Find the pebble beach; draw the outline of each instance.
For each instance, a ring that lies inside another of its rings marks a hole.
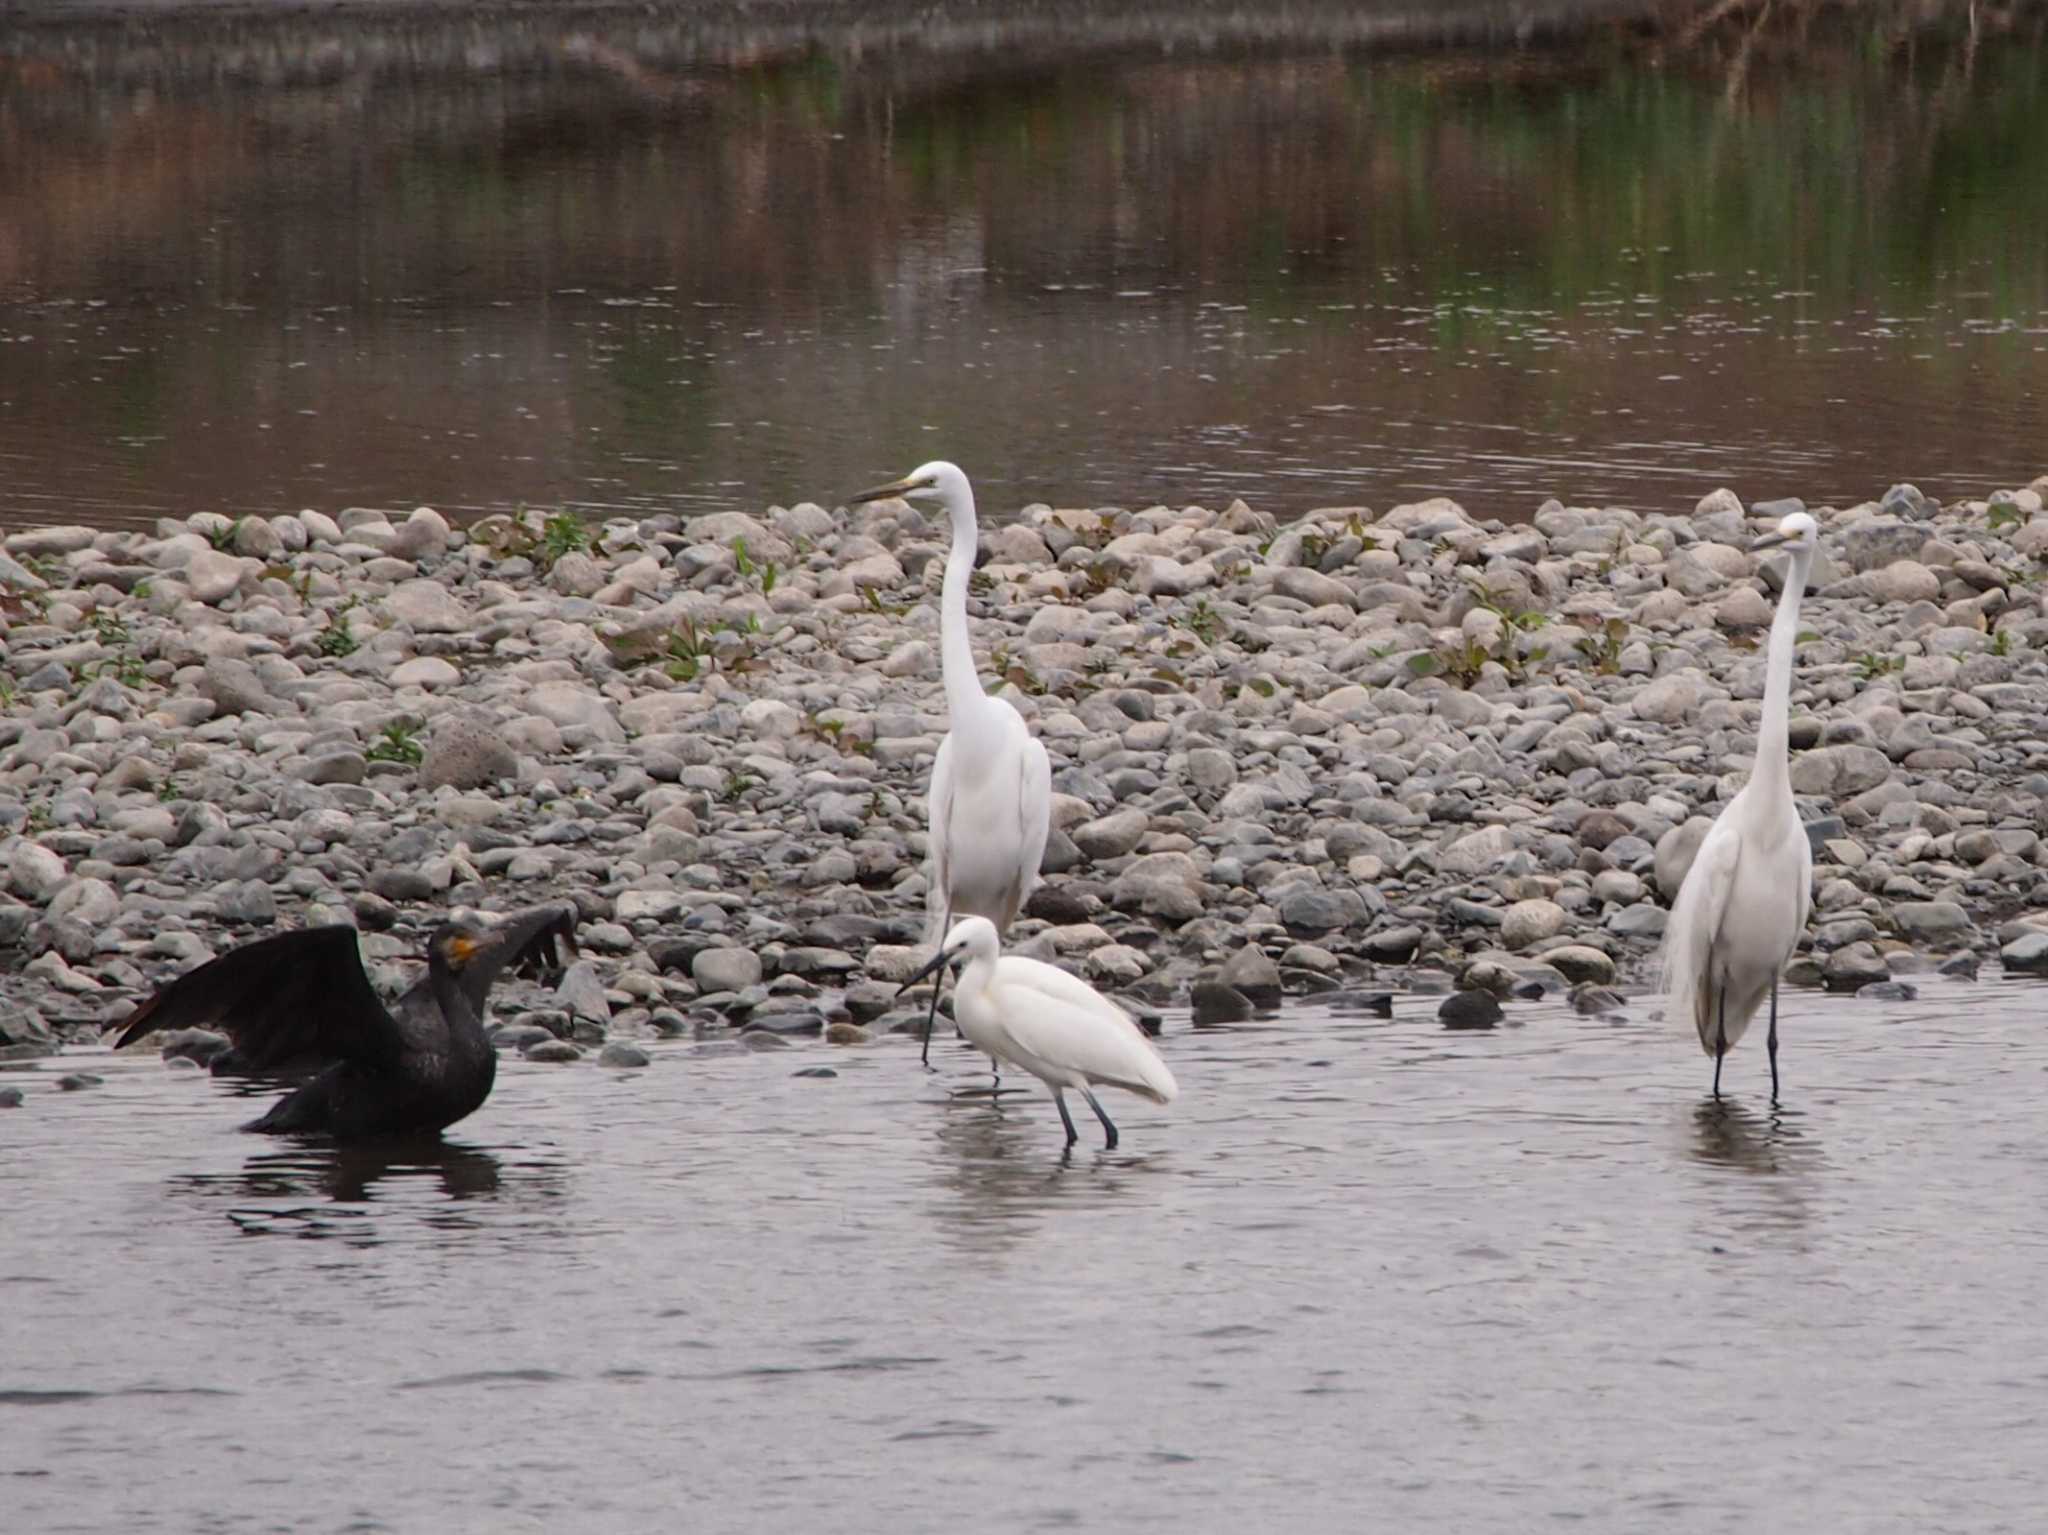
[[[93,1039],[169,976],[282,926],[353,923],[378,981],[396,986],[447,909],[576,901],[581,955],[560,977],[508,980],[495,995],[500,1045],[542,1059],[642,1065],[649,1040],[683,1035],[714,1051],[887,1043],[920,1017],[896,986],[925,960],[924,787],[946,722],[936,643],[945,525],[904,501],[841,510],[815,503],[587,525],[534,513],[458,526],[431,508],[162,521],[146,532],[46,526],[0,538],[0,1053],[22,1059]],[[1052,755],[1055,823],[1040,883],[1006,948],[1059,963],[1144,1012],[1225,1023],[1300,994],[1446,993],[1446,1022],[1486,1022],[1520,998],[1567,991],[1580,1007],[1648,1022],[1664,916],[1699,838],[1750,767],[1779,562],[1745,548],[1799,502],[1745,503],[1724,488],[1683,516],[1545,503],[1525,522],[1482,521],[1441,497],[1383,510],[1335,506],[1284,522],[1251,507],[984,507],[970,620],[981,677],[1015,703]],[[1935,974],[2048,971],[2048,476],[1982,499],[1945,502],[1904,484],[1860,505],[1827,509],[1795,659],[1790,771],[1814,851],[1814,915],[1788,980],[1838,991],[1910,990]]]

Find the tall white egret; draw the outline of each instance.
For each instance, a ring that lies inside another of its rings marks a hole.
[[[1058,967],[1019,956],[1000,957],[996,927],[982,916],[969,916],[952,927],[936,957],[908,985],[952,962],[966,961],[955,990],[956,1021],[970,1042],[999,1061],[1007,1061],[1045,1082],[1059,1110],[1070,1148],[1079,1138],[1063,1095],[1066,1088],[1079,1089],[1105,1130],[1105,1150],[1118,1147],[1119,1133],[1092,1090],[1097,1086],[1115,1086],[1163,1105],[1177,1097],[1177,1082],[1148,1037],[1120,1007]]]
[[[1768,1038],[1773,1102],[1778,1098],[1777,984],[1781,970],[1795,950],[1810,911],[1812,854],[1790,787],[1788,749],[1789,697],[1800,606],[1818,543],[1818,527],[1812,516],[1797,511],[1783,519],[1775,533],[1751,543],[1752,552],[1783,546],[1791,557],[1768,641],[1765,688],[1754,767],[1745,785],[1722,811],[1700,845],[1672,908],[1664,948],[1664,989],[1674,997],[1674,1012],[1695,1022],[1703,1050],[1715,1057],[1714,1096],[1718,1099],[1722,1057],[1739,1041],[1767,994],[1771,1008]]]
[[[951,520],[951,544],[941,592],[941,655],[950,726],[934,760],[928,800],[927,943],[937,943],[960,916],[985,917],[998,933],[1009,928],[1036,882],[1050,829],[1051,769],[1045,746],[1030,736],[1022,716],[1008,701],[990,696],[980,684],[969,639],[966,602],[979,542],[973,492],[963,471],[947,461],[925,463],[903,479],[858,493],[849,506],[890,497],[938,500]],[[939,996],[936,981],[924,1029],[921,1062],[929,1065],[929,1044]]]

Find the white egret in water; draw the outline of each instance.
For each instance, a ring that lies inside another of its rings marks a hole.
[[[1008,701],[990,696],[980,684],[968,634],[966,603],[978,545],[975,505],[967,476],[950,462],[933,461],[900,480],[854,495],[849,506],[889,497],[938,500],[951,521],[951,544],[941,593],[941,654],[950,725],[934,761],[928,800],[927,943],[935,943],[964,915],[986,918],[997,933],[1009,928],[1036,882],[1050,829],[1051,769],[1045,746],[1030,736],[1022,716]],[[929,1064],[929,1043],[939,996],[936,981],[923,1035],[922,1062]]]
[[[1664,988],[1675,999],[1675,1012],[1694,1021],[1703,1050],[1715,1057],[1714,1094],[1718,1099],[1722,1057],[1741,1037],[1767,995],[1771,1008],[1768,1042],[1774,1103],[1778,1097],[1777,985],[1781,969],[1795,950],[1810,911],[1812,854],[1791,790],[1788,753],[1789,696],[1800,605],[1818,544],[1818,524],[1803,511],[1785,517],[1776,532],[1751,544],[1752,552],[1783,546],[1791,557],[1768,641],[1765,688],[1755,763],[1746,785],[1724,808],[1703,840],[1672,907],[1664,950]]]
[[[1069,1148],[1079,1138],[1063,1095],[1066,1088],[1079,1089],[1105,1130],[1105,1150],[1118,1146],[1119,1133],[1092,1090],[1099,1085],[1117,1087],[1164,1105],[1178,1096],[1177,1082],[1154,1046],[1128,1014],[1083,982],[1055,966],[1019,956],[999,957],[997,929],[985,918],[970,915],[951,928],[938,955],[906,984],[910,985],[950,963],[966,961],[955,990],[955,1016],[967,1040],[999,1061],[1020,1067],[1046,1084],[1062,1116]]]

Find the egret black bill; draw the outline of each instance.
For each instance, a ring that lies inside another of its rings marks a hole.
[[[905,496],[914,491],[931,488],[934,482],[930,477],[920,478],[911,477],[895,481],[859,492],[847,498],[845,505],[850,506],[859,505],[887,498]]]
[[[942,947],[935,957],[907,979],[899,988],[897,995],[900,996],[934,974],[951,961],[952,957]]]

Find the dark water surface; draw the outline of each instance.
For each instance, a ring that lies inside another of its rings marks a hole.
[[[1237,493],[1275,511],[1453,492],[1482,514],[1526,516],[1543,496],[1680,508],[1714,485],[1848,502],[1906,477],[1945,497],[2026,482],[2048,458],[2048,51],[2036,11],[2013,31],[1933,33],[1747,58],[1602,49],[1387,55],[1114,49],[1060,56],[832,51],[651,63],[600,41],[559,43],[547,69],[391,73],[344,54],[266,88],[204,56],[159,79],[58,48],[0,59],[0,522],[146,522],[156,514],[372,504],[677,509],[832,497],[936,454],[961,460],[998,514],[1028,501],[1217,503]]]
[[[1772,1114],[1754,1041],[1730,1058],[1731,1104],[1706,1105],[1707,1062],[1642,1000],[1622,1022],[1521,1005],[1498,1034],[1444,1034],[1430,998],[1403,998],[1391,1022],[1294,1009],[1258,1028],[1194,1033],[1174,1017],[1164,1043],[1184,1093],[1168,1111],[1123,1105],[1124,1150],[1058,1161],[1056,1116],[1035,1093],[995,1114],[944,1091],[982,1079],[958,1046],[925,1078],[908,1044],[719,1057],[670,1046],[641,1074],[508,1063],[495,1098],[438,1153],[384,1162],[235,1135],[252,1104],[200,1074],[86,1052],[8,1076],[29,1098],[0,1117],[7,1227],[0,1249],[0,1501],[9,1531],[502,1531],[823,1528],[870,1530],[2032,1530],[2048,1492],[2048,1329],[2037,1294],[2048,1247],[2048,1126],[2038,1109],[2048,1050],[2037,987],[1928,981],[1914,1004],[1789,995],[1784,1023],[1787,1106]],[[53,1079],[86,1065],[104,1086],[64,1094]]]

